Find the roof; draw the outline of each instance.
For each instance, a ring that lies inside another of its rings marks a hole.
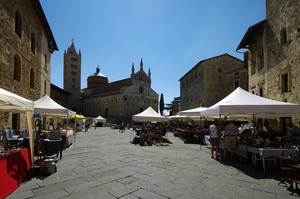
[[[45,30],[47,36],[49,40],[49,41],[53,42],[53,48],[54,50],[58,50],[58,47],[55,40],[50,27],[47,20],[41,5],[39,1],[40,0],[30,0],[30,2],[36,13],[37,14],[42,25]]]
[[[70,95],[72,94],[67,91],[51,83],[51,85],[50,83],[51,87],[57,90],[59,90],[59,91],[68,95]]]
[[[236,59],[236,60],[241,62],[244,63],[243,61],[237,58],[226,53],[224,54],[210,58],[203,60],[199,62],[190,70],[182,77],[178,80],[180,81],[186,76],[196,67],[199,65],[205,63],[203,62],[211,61],[211,60],[219,58],[224,56],[228,56],[234,59]]]
[[[242,40],[236,50],[238,50],[242,48],[247,48],[247,47],[253,39],[257,34],[264,26],[266,22],[266,20],[264,20],[260,22],[248,28],[248,29]]]

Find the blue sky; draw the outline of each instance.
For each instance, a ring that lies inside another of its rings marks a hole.
[[[142,57],[145,73],[150,67],[152,80],[152,89],[159,94],[164,93],[164,103],[169,103],[176,97],[180,96],[180,86],[178,80],[200,61],[209,58],[226,53],[243,60],[243,54],[235,52],[237,47],[248,28],[265,18],[265,0],[154,0],[45,0],[40,1],[58,46],[59,50],[54,52],[51,57],[51,82],[57,86],[63,88],[63,53],[70,45],[73,38],[77,51],[81,50],[82,56],[81,88],[86,88],[88,76],[95,72],[98,64],[102,73],[108,77],[109,83],[130,77],[132,62],[134,62],[136,70],[139,70],[139,64]]]

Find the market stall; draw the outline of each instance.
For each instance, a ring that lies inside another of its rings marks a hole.
[[[153,127],[146,125],[148,126],[144,126],[142,130],[137,133],[137,136],[134,137],[133,142],[135,144],[139,143],[142,146],[147,145],[152,147],[153,141],[159,145],[168,145],[167,140],[162,139],[164,138],[162,137],[166,135],[165,129],[162,127]],[[142,122],[149,122],[147,123],[154,122],[166,122],[170,119],[160,115],[150,106],[144,111],[138,114],[134,115],[133,115],[132,119],[135,121]],[[167,141],[164,143],[162,142]]]
[[[41,98],[35,101],[34,104],[34,112],[39,114],[41,116],[49,116],[64,117],[69,118],[76,115],[76,113],[60,105],[53,100],[47,95],[46,95]],[[75,134],[73,130],[69,127],[64,128],[66,129],[57,129],[61,131],[62,141],[63,139],[63,147],[69,146],[69,145],[73,143]]]
[[[268,99],[252,94],[246,91],[239,87],[234,91],[222,100],[214,105],[210,107],[206,110],[200,112],[200,116],[219,116],[220,119],[223,116],[247,117],[260,118],[269,118],[284,117],[289,116],[292,114],[300,113],[300,105],[298,104],[287,103]],[[266,141],[265,135],[261,135],[253,129],[254,130],[247,129],[241,132],[238,141],[242,144],[246,144],[246,151],[252,153],[253,159],[256,166],[257,159],[263,159],[263,169],[265,170],[265,163],[266,158],[274,158],[278,157],[279,152],[281,156],[286,156],[282,151],[290,150],[287,145],[284,145],[277,140],[273,142],[267,142],[257,143],[255,138],[261,137]],[[298,149],[295,149],[295,154],[293,155],[298,155]]]
[[[30,150],[26,149],[21,149],[15,148],[8,150],[1,150],[0,163],[0,198],[4,198],[18,187],[26,176],[26,172],[33,166],[33,156],[34,142],[33,135],[32,120],[33,102],[10,92],[0,88],[0,111],[7,112],[22,113],[26,113],[27,121],[28,128],[30,141],[29,140]]]

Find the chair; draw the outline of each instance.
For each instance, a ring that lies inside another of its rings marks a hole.
[[[291,165],[292,164],[294,160],[291,152],[287,151],[283,151],[283,153],[281,157],[280,156],[280,160],[281,178],[280,176],[281,181],[277,185],[284,184],[287,186],[287,183],[290,184],[287,190],[291,191],[295,188],[293,188],[293,184],[292,177],[293,177],[292,173],[293,169],[288,165]],[[285,153],[287,153],[287,156],[285,156]]]
[[[20,141],[18,139],[19,136],[18,135],[14,135],[13,131],[14,133],[15,131],[10,128],[12,127],[6,126],[3,128],[2,134],[3,132],[3,139],[6,145],[6,143],[8,143],[12,145],[20,143]]]
[[[42,143],[44,151],[44,155],[47,156],[51,156],[55,154],[58,156],[59,152],[60,154],[60,160],[62,157],[62,139],[61,132],[58,130],[54,130],[56,131],[47,132],[44,139],[42,139]]]

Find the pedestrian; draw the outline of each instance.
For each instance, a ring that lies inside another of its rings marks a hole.
[[[214,153],[214,148],[216,148],[216,160],[219,160],[219,154],[218,156],[219,151],[219,147],[220,133],[218,125],[218,120],[214,120],[214,122],[209,128],[210,141],[211,147],[211,158],[214,158],[213,151]]]
[[[231,147],[231,161],[233,161],[234,155],[234,150],[236,146],[236,138],[239,132],[238,127],[233,124],[233,122],[229,122],[229,123],[225,128],[225,145],[224,150],[223,159],[226,160],[226,154],[229,147]]]
[[[96,120],[95,122],[94,120],[94,125],[96,131],[97,124]]]
[[[88,132],[89,124],[87,120],[85,123],[85,132]]]

